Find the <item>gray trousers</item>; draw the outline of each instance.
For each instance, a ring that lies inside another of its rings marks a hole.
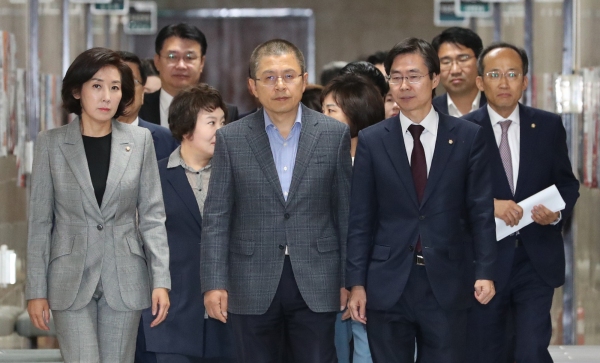
[[[82,309],[73,311],[66,310],[58,311],[52,311],[61,353],[65,363],[133,363],[136,344],[137,331],[142,311],[115,311],[108,305],[104,296],[101,283],[100,282],[90,303]]]

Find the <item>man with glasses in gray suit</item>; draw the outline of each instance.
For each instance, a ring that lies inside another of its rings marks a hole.
[[[300,102],[307,80],[303,55],[296,46],[286,41],[275,39],[259,45],[252,53],[249,70],[249,87],[263,105],[263,109],[217,131],[215,152],[212,162],[212,172],[204,213],[201,253],[201,282],[206,309],[210,317],[232,324],[235,336],[238,362],[279,362],[284,354],[289,354],[296,363],[337,362],[334,344],[334,324],[344,282],[345,257],[351,168],[349,128],[345,125],[305,107]]]

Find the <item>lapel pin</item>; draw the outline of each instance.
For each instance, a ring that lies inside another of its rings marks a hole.
[[[531,128],[535,128],[536,126],[535,122],[534,124],[533,122],[531,125]]]
[[[125,149],[128,153],[131,149],[128,145]]]
[[[452,145],[454,141],[451,139],[449,141],[450,146],[451,145]]]

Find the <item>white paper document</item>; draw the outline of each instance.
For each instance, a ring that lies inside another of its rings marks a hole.
[[[553,185],[545,189],[518,203],[518,204],[523,210],[523,216],[517,225],[513,227],[507,226],[505,222],[499,218],[495,218],[496,226],[496,236],[498,241],[534,222],[531,216],[533,207],[541,204],[553,212],[557,212],[563,210],[566,205],[558,190],[555,185]]]

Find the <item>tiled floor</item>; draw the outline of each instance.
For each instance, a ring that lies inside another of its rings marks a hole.
[[[600,346],[551,346],[549,349],[552,357],[556,363],[596,363],[600,362]]]

